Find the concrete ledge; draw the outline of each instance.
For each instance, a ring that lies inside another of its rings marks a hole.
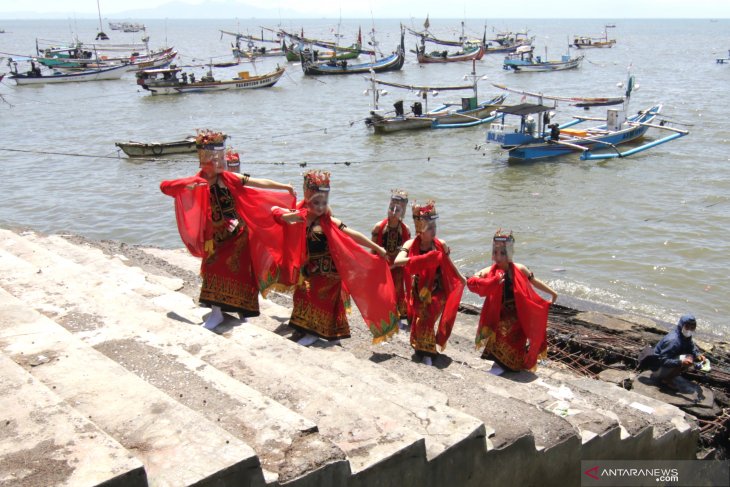
[[[207,484],[236,481],[240,485],[262,485],[263,478],[258,459],[250,447],[200,416],[177,403],[164,394],[81,342],[61,327],[41,315],[0,289],[0,313],[4,318],[1,330],[4,337],[0,342],[1,350],[116,440],[143,462],[151,483],[174,485]],[[41,366],[31,366],[32,362],[42,355],[48,358]],[[8,257],[2,254],[1,261],[6,262]]]
[[[18,487],[35,487],[43,485],[72,486],[147,487],[147,479],[143,464],[90,421],[67,405],[63,401],[6,356],[0,352],[0,484]],[[48,357],[35,357],[36,366],[41,366]]]

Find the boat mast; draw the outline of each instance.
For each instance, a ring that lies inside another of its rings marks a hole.
[[[97,0],[97,6],[99,21],[99,31],[96,37],[96,40],[107,40],[109,39],[107,35],[103,32],[102,21],[100,11],[100,7],[99,0]]]

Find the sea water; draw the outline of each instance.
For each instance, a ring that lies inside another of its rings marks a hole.
[[[368,235],[374,223],[385,217],[391,188],[406,188],[412,201],[437,200],[438,234],[452,249],[451,257],[466,276],[490,264],[491,235],[499,228],[513,230],[516,240],[515,257],[560,294],[559,303],[612,308],[673,324],[683,312],[695,313],[701,330],[721,337],[730,334],[728,265],[730,252],[730,126],[727,113],[730,66],[714,63],[730,49],[729,20],[608,20],[618,25],[608,33],[618,41],[613,48],[580,51],[587,56],[580,70],[516,74],[502,70],[502,55],[488,55],[476,63],[480,101],[499,94],[492,82],[524,90],[564,96],[621,96],[629,67],[639,86],[631,100],[630,113],[662,102],[664,117],[691,131],[689,136],[629,158],[595,162],[579,160],[577,155],[539,162],[514,163],[496,146],[485,144],[485,127],[373,135],[363,123],[372,108],[366,76],[304,77],[300,64],[273,57],[213,72],[218,79],[232,78],[239,70],[261,75],[285,64],[288,73],[271,89],[153,97],[136,84],[132,73],[119,80],[17,87],[7,76],[0,87],[0,180],[2,184],[0,226],[26,226],[45,232],[73,232],[92,238],[166,247],[180,247],[171,200],[158,191],[160,181],[194,174],[198,168],[194,155],[156,160],[129,160],[115,148],[114,141],[174,141],[203,128],[224,130],[242,157],[242,169],[253,176],[301,186],[301,172],[313,168],[332,171],[331,205],[336,215],[351,227]],[[174,46],[181,54],[176,62],[200,78],[206,71],[205,63],[229,60],[232,37],[220,34],[219,29],[260,34],[260,26],[279,27],[312,37],[331,37],[338,29],[349,46],[361,26],[365,42],[373,26],[383,55],[391,54],[399,41],[399,22],[420,30],[420,20],[259,20],[136,20],[146,23],[151,47]],[[36,38],[67,42],[75,35],[91,41],[98,29],[94,20],[5,20],[0,38],[0,56],[34,54]],[[599,20],[510,20],[487,21],[487,38],[499,31],[528,29],[535,37],[536,54],[559,60],[573,35],[600,35],[606,22]],[[473,64],[419,65],[410,51],[402,71],[377,75],[391,81],[433,86],[462,84]],[[416,93],[389,87],[379,106],[388,111],[399,98],[408,106],[419,99]],[[561,102],[553,120],[563,123],[575,115],[605,117],[605,109],[581,110]],[[431,20],[431,31],[440,37],[455,38],[461,33],[458,20]],[[460,102],[459,93],[443,92],[428,98],[429,107]],[[484,19],[466,19],[467,34],[481,39],[485,25]],[[125,34],[105,29],[115,43],[138,41],[146,33]],[[415,49],[417,38],[406,34],[406,50]],[[466,291],[464,300],[477,304],[480,298]],[[522,96],[511,94],[507,103],[521,103]],[[649,139],[664,135],[652,128]],[[4,58],[0,73],[9,71]]]

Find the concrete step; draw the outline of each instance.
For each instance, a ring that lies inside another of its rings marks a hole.
[[[258,459],[250,447],[196,413],[181,405],[84,343],[60,326],[0,288],[0,313],[3,317],[1,347],[3,352],[37,379],[140,459],[144,465],[150,483],[156,485],[262,485],[263,478]],[[0,256],[4,274],[12,257],[3,252]],[[41,356],[45,357],[40,365],[33,366]]]
[[[386,387],[387,400],[367,399],[371,410],[384,409],[380,414],[402,418],[398,423],[414,430],[425,436],[429,461],[449,450],[449,455],[454,455],[455,447],[463,442],[484,443],[484,426],[479,420],[446,407],[446,396],[417,400],[413,393],[428,397],[429,389],[417,384],[407,384],[389,386],[381,379],[382,370],[371,364],[361,364],[369,374],[357,370],[354,358],[339,358],[334,362],[339,372],[333,374],[332,363],[321,362],[322,358],[317,354],[309,353],[308,360],[313,362],[312,375],[318,378],[316,388],[321,389],[332,389],[328,382],[336,387],[345,378],[359,374],[360,380],[350,384],[351,394],[362,393],[364,397],[371,396],[373,390],[382,390]],[[148,295],[152,287],[134,278],[118,278],[129,269],[113,259],[89,257],[89,253],[101,253],[89,248],[79,252],[79,247],[57,237],[45,238],[41,237],[38,243],[42,243],[44,248],[58,255],[81,262],[98,280],[110,276],[105,286],[116,280],[135,285],[134,291],[144,290]],[[311,352],[292,343],[272,335],[265,338],[258,337],[262,354],[283,346],[290,349],[283,355],[288,359],[293,354]],[[261,358],[246,367],[256,368],[261,377],[261,386],[268,387],[279,379],[272,376],[270,364],[260,368]],[[363,457],[364,462],[358,463],[358,457],[349,456],[354,472],[359,474],[371,462],[368,456]],[[299,357],[290,361],[292,368],[301,368],[307,364]],[[242,345],[250,350],[251,336],[243,334]],[[336,437],[341,438],[343,425],[349,428],[349,423],[330,425],[337,427]],[[310,395],[313,385],[299,387],[301,395]],[[205,358],[219,368],[225,368],[229,363],[212,362],[211,358]],[[189,310],[180,309],[178,301],[177,314],[186,314]],[[357,404],[357,410],[363,410],[364,404]],[[251,380],[251,376],[243,376],[240,380]],[[158,296],[154,301],[159,303],[164,296]],[[404,405],[410,409],[404,412],[400,405]],[[170,293],[166,288],[157,291]],[[397,399],[401,402],[393,406]],[[237,329],[236,336],[241,333]]]
[[[23,273],[21,265],[16,265],[11,282],[20,293],[24,286],[31,286],[37,268],[47,275],[43,282],[32,285],[33,293],[24,295],[32,305],[46,308],[65,326],[98,350],[188,407],[197,411],[208,419],[250,445],[259,453],[267,483],[306,485],[325,485],[329,482],[337,483],[349,475],[349,466],[342,451],[319,434],[314,423],[186,352],[178,343],[191,343],[178,333],[181,323],[165,316],[164,310],[150,303],[150,298],[159,297],[187,310],[197,309],[188,297],[171,293],[165,279],[146,275],[138,268],[128,267],[119,259],[109,259],[96,249],[81,247],[58,237],[33,241],[29,238],[2,241],[15,253],[32,260]],[[188,329],[192,335],[204,340],[220,343],[219,339],[204,329]],[[60,279],[65,289],[63,294],[54,293],[57,286],[54,276]],[[65,257],[73,257],[85,262],[83,267]],[[160,336],[148,330],[164,330]],[[140,296],[137,291],[144,293],[147,297]]]
[[[267,333],[254,331],[249,327],[235,327],[223,325],[219,329],[224,335],[252,346],[259,343],[262,349],[282,349],[280,356],[305,354],[310,351],[330,355],[329,366],[343,373],[345,377],[355,377],[367,381],[363,371],[368,370],[380,379],[387,377],[388,383],[397,390],[407,394],[389,394],[390,399],[411,409],[413,402],[449,405],[487,424],[488,446],[476,445],[461,447],[453,458],[440,462],[452,468],[435,468],[441,459],[430,455],[434,468],[429,470],[432,485],[482,485],[484,478],[494,479],[497,484],[511,482],[516,479],[528,483],[549,475],[553,478],[560,478],[559,474],[568,462],[573,462],[580,446],[580,438],[576,429],[565,419],[539,409],[530,404],[512,397],[508,394],[496,395],[490,386],[482,385],[483,373],[472,383],[461,381],[458,387],[469,389],[474,392],[472,401],[467,404],[455,404],[449,400],[448,387],[440,388],[442,383],[454,383],[454,373],[445,374],[440,370],[405,361],[386,360],[396,347],[389,345],[373,347],[367,337],[362,341],[366,343],[357,358],[338,347],[314,346],[309,350],[270,338]],[[290,308],[267,301],[261,301],[262,316],[248,320],[248,324],[252,324],[276,334],[287,335],[289,331],[285,325],[291,312]],[[152,255],[183,267],[187,272],[194,272],[198,262],[179,251],[168,251],[156,249],[145,249]],[[511,471],[501,479],[498,472],[507,472],[498,466],[508,458],[530,459],[531,469]],[[426,379],[416,373],[411,373],[411,369],[433,369],[435,375]],[[358,332],[357,318],[355,313],[351,315],[353,334]],[[378,386],[370,383],[369,388]]]
[[[491,362],[482,360],[472,346],[478,316],[460,315],[452,335],[451,344],[444,357],[449,361],[450,380],[441,380],[445,373],[438,371],[426,381],[442,395],[450,396],[455,389],[463,390],[465,384],[454,386],[453,378],[466,379],[467,387],[480,390],[483,397],[500,396],[504,399],[493,405],[491,410],[481,401],[480,407],[450,401],[450,405],[482,419],[488,424],[499,424],[490,439],[490,444],[504,446],[521,439],[521,444],[530,443],[519,433],[535,438],[538,455],[527,446],[523,453],[539,458],[531,462],[533,472],[542,470],[550,478],[566,479],[560,473],[570,466],[576,457],[587,459],[626,458],[682,458],[694,451],[696,431],[679,409],[653,403],[619,387],[577,377],[549,367],[540,367],[536,375],[526,372],[498,377],[483,373],[491,367]],[[387,361],[387,347],[374,353],[369,343],[358,354],[361,359],[378,356],[377,363],[397,372],[399,376],[409,376],[408,370],[422,370],[421,364],[413,364],[403,352],[403,348],[394,347],[391,356],[405,360]],[[262,316],[249,322],[284,336],[289,333],[286,326],[291,307],[268,304]],[[166,251],[155,249],[144,249],[151,254],[182,267],[188,272],[194,272],[198,263],[182,251]],[[503,418],[515,413],[517,418],[529,418],[527,431],[505,427],[504,422],[493,421],[495,417]],[[514,402],[505,415],[494,414],[506,400]],[[570,480],[574,483],[580,483],[575,473]],[[408,349],[404,335],[399,342]],[[524,479],[528,484],[540,475]],[[341,364],[343,360],[340,354],[334,363]],[[353,323],[354,336],[357,332],[357,323]],[[469,373],[474,371],[480,371],[475,377]]]
[[[142,463],[85,417],[80,414],[4,354],[0,354],[0,484],[21,487],[34,487],[42,485],[90,487],[103,485],[110,487],[147,487],[147,478]],[[30,366],[41,366],[48,358],[44,356],[36,356]]]

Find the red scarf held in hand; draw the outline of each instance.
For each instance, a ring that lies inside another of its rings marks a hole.
[[[536,364],[538,355],[546,338],[546,329],[550,302],[545,300],[535,292],[529,280],[514,264],[510,262],[509,266],[513,277],[513,288],[518,321],[525,335],[529,339],[530,347],[525,359],[525,368],[530,369]],[[471,277],[468,281],[468,286],[471,291],[485,298],[480,317],[477,336],[480,336],[479,330],[485,327],[493,329],[499,324],[504,286],[500,282],[505,272],[494,263],[485,277]]]
[[[405,266],[406,272],[413,276],[418,276],[418,282],[422,289],[431,289],[436,276],[437,268],[441,270],[442,283],[446,294],[446,299],[436,334],[436,343],[443,350],[452,331],[458,309],[463,292],[464,286],[456,271],[448,260],[443,244],[437,239],[432,240],[435,250],[420,255],[421,238],[419,234],[413,241],[408,253],[409,261]],[[409,313],[412,317],[413,305],[412,278],[408,277],[405,281]]]
[[[279,225],[275,223],[271,215],[271,206],[279,206],[288,207],[294,205],[295,199],[290,193],[245,187],[238,176],[226,171],[219,175],[232,195],[237,215],[248,225],[250,250],[255,275],[259,284],[259,290],[263,293],[273,284],[277,283],[281,274],[282,250],[284,246],[284,235]],[[211,247],[213,231],[209,198],[209,187],[201,172],[192,177],[162,182],[160,188],[163,193],[174,198],[176,218],[181,239],[192,255],[203,258],[207,257],[206,244]]]
[[[387,260],[371,253],[362,247],[331,221],[331,214],[327,213],[319,218],[319,223],[327,240],[329,250],[344,286],[355,302],[365,322],[373,336],[373,343],[378,343],[385,340],[398,331],[398,318],[396,294]],[[282,267],[298,271],[306,264],[306,219],[308,211],[303,200],[295,206],[304,221],[293,224],[286,224],[280,217],[288,211],[280,208],[273,210],[274,217],[283,227],[287,235],[287,249],[283,254],[285,259]]]

